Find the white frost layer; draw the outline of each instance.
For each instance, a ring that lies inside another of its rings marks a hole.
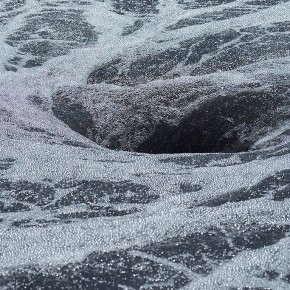
[[[229,4],[194,10],[185,11],[177,8],[176,1],[161,1],[159,6],[160,12],[156,15],[151,15],[150,20],[141,30],[131,35],[124,37],[120,35],[125,27],[132,24],[134,19],[132,14],[119,15],[111,11],[109,2],[92,2],[92,5],[80,5],[76,7],[83,11],[89,23],[95,27],[96,32],[101,33],[97,44],[93,47],[75,49],[67,55],[57,57],[48,61],[41,68],[27,69],[21,69],[17,73],[21,78],[16,78],[14,82],[14,86],[21,86],[29,80],[32,84],[38,82],[44,91],[52,87],[85,84],[87,78],[90,71],[96,66],[122,55],[126,58],[132,60],[173,46],[183,40],[190,39],[209,33],[217,33],[229,29],[237,28],[238,29],[255,25],[266,25],[276,22],[290,21],[290,2],[281,3],[260,11],[241,16],[221,21],[213,21],[209,23],[184,28],[177,31],[169,31],[163,32],[165,28],[184,18],[189,18],[207,11],[214,11],[228,6],[232,6],[242,4],[247,1],[235,1]],[[5,53],[1,54],[0,63],[2,70],[2,76],[7,75],[14,79],[15,73],[3,71],[3,66],[9,56],[13,55],[16,49],[4,43],[7,35],[18,29],[26,21],[25,17],[36,12],[40,12],[43,8],[37,0],[31,0],[22,8],[23,12],[16,18],[9,21],[9,26],[0,27],[0,46]]]
[[[289,255],[290,247],[290,238],[288,237],[275,244],[275,245],[252,251],[246,251],[240,254],[228,263],[222,266],[212,274],[204,278],[195,279],[195,281],[182,288],[185,290],[197,290],[201,289],[210,290],[214,289],[225,290],[234,287],[241,287],[241,289],[246,286],[255,288],[264,287],[267,289],[289,290],[289,284],[285,281],[277,279],[271,281],[257,277],[267,271],[275,271],[279,273],[281,277],[288,274],[290,270],[290,259]]]
[[[162,199],[145,207],[143,212],[123,217],[90,219],[85,221],[81,221],[44,228],[8,228],[9,222],[18,219],[36,219],[49,218],[49,213],[40,211],[37,207],[29,212],[12,213],[6,216],[6,222],[1,224],[1,251],[0,264],[2,269],[12,266],[17,266],[33,263],[49,263],[56,264],[66,261],[76,261],[81,259],[90,252],[96,250],[110,250],[124,248],[135,245],[140,245],[159,240],[165,237],[177,234],[180,228],[183,228],[183,234],[200,231],[211,226],[219,226],[226,223],[242,222],[249,224],[256,220],[261,220],[265,223],[289,223],[289,201],[278,203],[267,197],[261,199],[223,205],[217,208],[207,208],[199,207],[195,209],[185,210],[193,203],[199,202],[232,191],[255,184],[261,180],[289,167],[289,155],[274,157],[264,160],[258,160],[243,164],[224,167],[181,168],[176,165],[157,162],[160,156],[130,156],[130,154],[96,150],[86,150],[73,148],[66,146],[47,145],[33,142],[9,142],[1,143],[1,157],[12,157],[17,159],[14,167],[6,172],[10,180],[29,180],[34,183],[49,177],[54,181],[74,179],[98,179],[112,181],[132,180],[137,183],[145,184],[150,187],[152,191],[161,195]],[[202,185],[202,190],[196,193],[180,194],[178,188],[180,182],[189,182]],[[121,163],[123,159],[131,163]],[[109,159],[104,163],[99,160]],[[214,221],[211,214],[215,216]],[[115,160],[120,161],[110,163]],[[135,177],[140,175],[144,177]]]
[[[11,19],[7,25],[0,27],[0,158],[16,158],[15,164],[5,172],[3,177],[13,181],[26,180],[33,182],[41,182],[45,178],[50,178],[55,182],[65,179],[99,179],[111,181],[129,180],[150,186],[151,191],[158,193],[164,198],[150,205],[144,205],[143,211],[129,216],[113,218],[101,218],[49,226],[45,228],[11,228],[11,222],[17,219],[33,219],[50,218],[53,214],[34,207],[31,211],[6,214],[4,222],[0,224],[0,269],[3,273],[7,267],[14,267],[36,263],[57,265],[73,261],[79,261],[92,251],[121,249],[136,245],[142,245],[168,237],[206,230],[208,227],[239,223],[250,224],[255,221],[271,224],[290,224],[289,199],[281,202],[272,201],[270,194],[259,199],[223,205],[217,208],[203,207],[188,209],[191,205],[241,188],[250,186],[279,171],[289,168],[290,154],[239,164],[239,157],[235,156],[226,160],[211,162],[207,168],[190,168],[172,163],[159,163],[158,158],[168,158],[169,155],[152,156],[139,154],[139,156],[124,152],[114,152],[98,147],[72,131],[66,126],[54,118],[49,109],[51,105],[51,95],[63,86],[84,85],[89,74],[94,67],[110,60],[119,55],[125,55],[129,60],[171,47],[181,41],[203,35],[208,32],[219,32],[226,29],[246,27],[290,20],[290,1],[252,14],[230,19],[181,29],[176,32],[164,32],[164,28],[180,20],[208,12],[244,3],[244,0],[237,1],[216,7],[185,11],[180,9],[173,0],[159,1],[160,14],[150,16],[152,20],[134,34],[121,38],[123,28],[134,23],[135,19],[133,14],[117,15],[112,11],[109,1],[102,2],[92,1],[93,6],[82,6],[86,18],[101,34],[97,45],[93,47],[76,49],[69,54],[49,60],[42,67],[30,69],[20,69],[16,73],[4,71],[4,64],[16,53],[16,48],[5,44],[6,37],[27,22],[26,17],[41,10],[44,1],[27,0],[19,15]],[[263,286],[275,289],[288,289],[286,285],[280,281],[265,282],[257,278],[253,279],[252,271],[277,270],[283,275],[289,273],[289,237],[276,244],[259,250],[242,253],[210,275],[194,281],[186,289],[222,289],[228,286]],[[37,127],[57,134],[51,139],[60,143],[64,138],[85,142],[94,148],[84,149],[61,145],[53,145],[39,135],[30,133],[24,130],[31,127]],[[281,75],[290,63],[290,57],[280,59],[270,60],[256,66],[255,71],[261,78],[268,75],[270,66],[272,74]],[[252,77],[246,74],[249,66],[236,71],[210,75],[219,87],[221,78],[230,85],[253,81]],[[177,80],[157,81],[149,84],[153,86],[185,85],[197,78],[184,77]],[[179,186],[182,181],[202,185],[202,191],[180,194]],[[32,104],[29,97],[37,95],[45,102],[46,112]],[[181,156],[201,157],[200,155],[182,154]],[[219,167],[223,162],[228,162],[227,167]]]

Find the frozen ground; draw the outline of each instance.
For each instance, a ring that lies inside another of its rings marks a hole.
[[[0,289],[228,289],[258,290],[290,289],[290,150],[289,146],[290,16],[290,2],[286,0],[154,0],[148,1],[94,0],[2,0],[0,6]]]

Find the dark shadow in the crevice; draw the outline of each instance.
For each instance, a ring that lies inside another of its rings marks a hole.
[[[221,152],[244,152],[249,150],[256,140],[255,132],[266,133],[266,129],[275,125],[280,116],[275,111],[278,105],[284,102],[279,96],[273,97],[273,93],[263,92],[243,92],[233,96],[222,96],[205,102],[197,108],[192,110],[191,114],[183,119],[178,125],[174,125],[162,123],[156,126],[155,132],[144,142],[140,144],[135,151],[149,153],[198,153]]]

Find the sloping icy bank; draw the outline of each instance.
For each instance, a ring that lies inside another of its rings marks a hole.
[[[185,285],[191,281],[191,289],[210,289],[227,286],[234,288],[240,286],[263,286],[286,290],[289,286],[289,261],[288,252],[290,223],[289,208],[289,146],[282,146],[249,153],[149,155],[114,152],[86,146],[80,147],[36,141],[5,140],[1,144],[1,284],[4,289],[28,287],[61,288],[69,287],[116,289],[122,285],[138,288],[142,286],[170,289]]]
[[[232,153],[189,153],[152,155],[121,151],[110,151],[76,133],[55,118],[50,108],[53,104],[46,98],[33,96],[23,99],[21,94],[12,96],[7,93],[2,95],[1,166],[0,190],[1,268],[0,284],[3,289],[39,288],[50,289],[62,288],[89,289],[173,289],[185,286],[189,289],[259,289],[289,289],[289,233],[290,229],[289,200],[289,132],[286,121],[289,105],[285,104],[276,112],[281,121],[258,141],[256,150]],[[65,89],[66,96],[89,96],[87,100],[96,100],[95,104],[101,105],[102,111],[113,109],[112,124],[116,121],[121,110],[110,104],[116,100],[111,97],[125,91],[128,96],[141,89],[150,94],[150,84],[126,91],[117,87],[91,86],[87,88]],[[269,78],[266,74],[258,80],[258,68],[256,78],[247,79],[247,73],[230,73],[240,78],[226,78],[226,74],[215,77],[219,85],[223,82],[226,91],[231,88],[237,92],[251,87],[255,93],[258,81],[270,91],[274,80],[280,80],[288,60],[281,59],[276,61]],[[178,80],[152,83],[152,91],[165,87],[171,91],[189,83],[194,87],[193,79],[187,78]],[[188,84],[181,96],[185,99],[193,89]],[[284,89],[281,96],[288,96]],[[139,92],[140,104],[143,97]]]
[[[286,132],[289,128],[289,58],[280,58],[275,60],[265,61],[228,72],[213,73],[197,77],[184,77],[171,80],[150,82],[145,85],[138,85],[133,87],[105,86],[79,86],[75,88],[68,87],[58,91],[52,96],[53,101],[52,112],[72,129],[99,144],[108,148],[150,153],[240,152],[256,148],[266,142],[265,146],[276,143],[273,139],[280,137],[276,144],[281,142],[284,134],[284,140],[289,142]]]
[[[179,289],[290,289],[290,234],[289,62],[289,1],[143,1],[16,1],[4,0],[0,5],[1,74],[0,79],[0,289]]]

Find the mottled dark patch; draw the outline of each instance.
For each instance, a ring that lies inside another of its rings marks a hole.
[[[238,42],[223,49],[219,53],[215,53],[207,60],[198,64],[192,71],[189,75],[196,75],[213,73],[219,71],[223,71],[232,70],[255,62],[272,58],[282,57],[289,56],[290,52],[290,35],[288,34],[276,33],[278,34],[260,34],[256,36],[253,36],[251,41]]]
[[[17,71],[17,68],[13,66],[9,65],[4,65],[6,71],[10,71],[15,72]]]
[[[129,26],[124,28],[124,30],[122,34],[122,36],[126,36],[131,34],[137,31],[138,30],[143,27],[144,23],[144,21],[139,19],[135,21],[133,25]]]
[[[188,0],[178,0],[178,4],[179,4],[185,9],[195,9],[199,8],[210,7],[225,4],[235,1],[233,0],[210,0],[206,1],[202,0],[194,0],[196,1]]]
[[[186,66],[190,75],[194,75],[207,74],[221,71],[232,70],[255,62],[278,57],[288,56],[290,49],[290,36],[286,33],[289,29],[289,23],[278,22],[272,24],[268,27],[256,26],[238,29],[229,29],[219,33],[207,33],[202,36],[186,40],[173,47],[162,52],[152,52],[151,55],[145,56],[133,61],[129,65],[127,60],[117,59],[96,68],[89,76],[87,82],[91,84],[104,82],[119,85],[125,85],[133,86],[141,83],[145,83],[157,79],[165,79],[177,77],[184,73],[175,70],[179,66],[183,67]],[[249,13],[261,8],[254,7],[250,8],[230,8],[220,12],[212,12],[217,14],[215,17],[219,20],[226,18],[230,18],[234,15]],[[168,29],[176,29],[184,26],[201,24],[207,21],[212,21],[213,14],[202,15],[198,18],[182,20],[177,24]],[[138,28],[143,20],[137,20],[133,30]]]
[[[258,5],[267,6],[267,7],[279,4],[285,2],[289,1],[287,0],[249,0],[251,1],[247,1],[246,4],[251,5]]]
[[[161,159],[160,162],[163,163],[172,163],[176,165],[188,167],[198,168],[203,167],[225,167],[240,164],[246,163],[247,162],[242,162],[238,159],[235,161],[231,161],[233,160],[228,161],[229,158],[234,155],[237,156],[237,154],[222,154],[224,153],[216,154],[212,154],[208,153],[210,154],[204,154],[203,156],[199,155],[194,156],[192,157],[180,158],[176,157]]]
[[[175,157],[169,157],[161,159],[158,160],[162,163],[172,163],[176,165],[187,166],[191,166],[195,165],[196,159],[197,159],[196,157],[188,156],[183,156],[185,157],[179,156]]]
[[[7,170],[12,167],[13,163],[17,160],[13,158],[3,158],[5,159],[0,159],[0,170]]]
[[[9,0],[11,1],[6,1],[2,4],[1,2],[0,13],[1,14],[3,14],[0,17],[0,25],[3,26],[9,24],[12,18],[13,18],[23,12],[21,8],[26,4],[26,0]]]
[[[284,170],[264,179],[258,183],[248,188],[243,188],[239,190],[232,192],[226,194],[206,201],[199,204],[201,206],[206,206],[213,207],[220,206],[227,203],[239,202],[262,197],[268,194],[273,194],[273,199],[278,201],[283,200],[290,197],[289,191],[290,177],[290,170]]]
[[[68,213],[63,213],[56,215],[56,217],[63,220],[80,219],[84,219],[102,217],[107,217],[122,216],[135,213],[141,210],[135,208],[131,208],[127,210],[120,210],[115,208],[111,206],[102,206],[96,205],[94,206],[90,206],[91,211],[84,211]]]
[[[150,81],[161,77],[175,67],[179,63],[187,57],[188,51],[190,47],[191,43],[185,42],[181,42],[178,48],[171,48],[165,51],[155,55],[151,55],[140,59],[132,63],[129,70],[127,74],[121,73],[119,79],[116,84],[133,85]]]
[[[113,252],[104,253],[94,253],[90,255],[81,263],[73,263],[57,268],[51,268],[47,270],[36,267],[29,267],[17,270],[13,270],[7,275],[0,275],[0,286],[7,286],[13,289],[22,289],[26,288],[33,289],[104,289],[117,290],[126,287],[129,289],[154,289],[159,290],[172,289],[176,289],[188,283],[189,279],[180,271],[176,271],[169,267],[145,258],[130,255],[127,251]]]
[[[6,12],[9,12],[24,6],[26,2],[26,0],[10,0],[3,4],[4,6],[3,10]]]
[[[0,193],[4,191],[11,190],[11,183],[7,180],[9,179],[0,179]]]
[[[288,184],[289,185],[285,185],[283,188],[279,188],[275,190],[272,194],[273,194],[273,199],[276,201],[282,201],[286,199],[286,198],[290,198],[290,185],[289,170],[288,172],[288,182],[287,180]]]
[[[29,219],[22,219],[20,220],[16,220],[12,222],[12,226],[17,227],[21,227],[28,224],[33,220]]]
[[[0,286],[7,286],[13,289],[35,288],[47,289],[123,289],[124,285],[130,289],[177,289],[187,284],[190,280],[186,271],[176,270],[170,265],[164,265],[155,258],[161,258],[174,263],[178,266],[183,265],[195,273],[206,275],[210,273],[216,268],[230,260],[243,250],[253,250],[262,248],[273,244],[284,238],[286,233],[290,230],[290,226],[266,225],[252,224],[246,226],[242,224],[233,228],[229,225],[221,230],[217,228],[213,228],[201,233],[197,232],[183,236],[174,237],[142,247],[137,247],[123,251],[116,251],[91,254],[81,262],[69,264],[56,268],[27,267],[13,270],[0,276]],[[143,255],[144,253],[153,255],[153,259]]]
[[[185,63],[186,66],[192,64],[194,64],[200,61],[203,55],[215,52],[219,49],[219,47],[236,39],[241,35],[241,33],[237,31],[230,29],[231,30],[227,30],[220,33],[210,35],[206,35],[202,38],[196,39],[196,43],[192,45],[191,50],[191,52],[187,59]]]
[[[160,0],[141,0],[143,1],[137,0],[112,0],[115,11],[119,13],[126,11],[134,12],[140,14],[158,13],[158,11],[156,7],[159,1]]]
[[[290,284],[290,272],[289,274],[284,276],[283,279],[284,281]]]
[[[50,132],[45,129],[37,127],[27,127],[23,128],[23,130],[31,132],[40,133],[41,133],[48,136],[55,136],[55,134]]]
[[[16,212],[29,211],[30,209],[30,207],[29,206],[22,203],[17,202],[15,203],[5,204],[4,202],[0,201],[0,212],[3,213]]]
[[[157,194],[144,194],[144,192],[140,192],[132,195],[131,194],[127,195],[124,193],[120,193],[114,196],[109,198],[110,203],[116,204],[121,203],[129,203],[146,204],[151,203],[159,199],[160,196]]]
[[[72,222],[71,220],[61,219],[53,219],[49,220],[43,219],[38,219],[34,220],[30,219],[24,219],[22,220],[18,220],[13,222],[12,225],[13,226],[21,228],[43,228],[47,227],[51,225],[62,224],[67,224]]]
[[[67,206],[73,204],[79,204],[96,205],[100,202],[107,202],[107,198],[109,197],[109,202],[117,204],[118,203],[135,203],[146,204],[154,201],[158,199],[159,195],[150,193],[150,189],[147,186],[130,182],[131,181],[113,182],[108,182],[100,180],[73,180],[60,182],[55,187],[62,188],[75,188],[71,192],[66,195],[52,205],[48,206],[48,208],[59,208],[63,206]]]
[[[89,139],[93,140],[93,139],[97,132],[94,128],[94,121],[92,116],[90,112],[86,110],[86,108],[80,104],[71,102],[68,97],[64,96],[62,98],[57,100],[59,101],[54,100],[54,103],[52,107],[52,110],[55,116],[69,126],[73,130],[78,133],[89,138]],[[68,145],[72,145],[71,141],[63,141]],[[75,143],[77,142],[72,142]]]
[[[41,96],[37,95],[32,95],[27,98],[34,104],[40,107],[44,104],[44,100]]]
[[[178,48],[171,48],[163,52],[153,55],[143,57],[131,63],[129,68],[126,72],[122,71],[119,72],[119,68],[121,61],[120,59],[111,62],[105,65],[98,68],[91,73],[88,78],[88,83],[96,83],[105,82],[114,84],[119,85],[128,85],[132,86],[141,83],[147,82],[161,77],[175,67],[179,63],[186,58],[188,52],[192,42],[185,41],[180,43]]]
[[[181,182],[179,185],[179,191],[182,193],[194,192],[199,191],[202,189],[202,186],[198,184],[193,184],[189,182]]]
[[[281,274],[274,270],[268,270],[266,271],[257,277],[264,278],[265,278],[270,281],[277,279],[280,275]]]
[[[212,154],[210,153],[201,155],[187,156],[174,156],[160,159],[159,161],[162,163],[170,163],[181,166],[188,166],[196,168],[205,167],[225,167],[234,165],[238,165],[242,164],[256,160],[263,160],[271,157],[283,155],[290,153],[290,148],[289,150],[285,145],[283,149],[282,147],[280,152],[277,146],[273,149],[268,151],[258,151],[235,153],[226,153]],[[233,157],[239,157],[235,160],[231,160],[228,162],[226,161]]]
[[[207,23],[215,21],[220,21],[228,19],[237,17],[251,13],[256,12],[258,9],[254,7],[234,7],[230,8],[226,8],[221,11],[219,11],[207,12],[199,15],[193,18],[180,20],[175,24],[168,27],[166,28],[169,30],[174,30],[186,27],[191,26]]]
[[[179,21],[175,24],[168,27],[169,30],[173,30],[178,29],[185,27],[207,23],[215,21],[220,21],[241,16],[259,11],[259,10],[268,8],[268,7],[289,1],[287,0],[278,0],[268,1],[264,0],[260,1],[261,0],[253,1],[248,1],[240,6],[236,6],[222,9],[223,10],[202,13],[194,17],[187,19],[183,19]],[[193,9],[214,6],[226,3],[233,2],[233,0],[215,1],[201,1],[203,0],[195,1],[185,1],[181,0],[177,2],[186,9]]]
[[[290,30],[290,21],[286,21],[284,22],[280,22],[272,23],[274,24],[266,29],[270,32],[289,32]]]
[[[202,233],[195,233],[184,236],[180,236],[168,239],[160,243],[154,243],[148,246],[138,249],[139,250],[158,257],[164,258],[176,263],[182,264],[198,274],[209,274],[222,263],[225,263],[234,257],[240,252],[246,250],[252,250],[262,248],[274,244],[281,239],[284,238],[286,233],[290,231],[290,226],[268,225],[263,225],[253,224],[249,226],[240,225],[239,227],[233,227],[227,226],[227,229],[222,231],[218,229],[214,228]]]
[[[229,290],[274,290],[274,289],[267,287],[256,287],[246,286],[244,287],[230,287]]]
[[[27,18],[26,24],[7,37],[6,42],[9,45],[18,48],[18,54],[8,62],[16,64],[29,68],[42,65],[47,60],[53,57],[66,54],[73,48],[84,47],[94,44],[98,38],[98,33],[95,31],[93,26],[86,22],[81,10],[71,9],[64,10],[51,8],[47,9],[43,9],[41,12],[29,15]],[[31,58],[23,62],[21,56],[27,54]]]
[[[64,140],[66,141],[61,142],[65,145],[74,146],[72,147],[87,148],[95,148],[84,143],[76,141]]]
[[[9,181],[6,179],[0,179],[0,192],[9,191],[9,196],[16,199],[18,201],[26,202],[41,206],[46,204],[53,200],[55,191],[53,187],[47,185],[20,180],[15,182]]]
[[[35,221],[35,222],[41,225],[46,226],[52,224],[66,223],[70,223],[70,221],[61,221],[57,219],[50,220],[42,219],[38,219],[36,220]]]
[[[84,182],[81,180],[77,180],[72,179],[68,180],[62,180],[56,183],[55,184],[55,188],[65,189],[72,188],[76,187],[82,184]]]
[[[90,74],[87,81],[88,84],[98,83],[105,82],[109,80],[112,80],[116,78],[118,74],[118,66],[121,62],[121,59],[116,59],[99,67],[98,67],[92,72]]]

